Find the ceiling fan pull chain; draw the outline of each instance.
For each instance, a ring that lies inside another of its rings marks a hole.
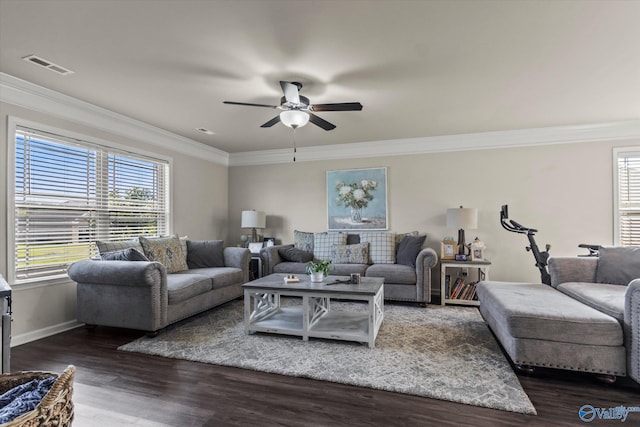
[[[295,134],[296,129],[294,127],[293,130],[293,161],[295,164],[296,160],[296,154],[297,150],[296,145],[296,132]]]

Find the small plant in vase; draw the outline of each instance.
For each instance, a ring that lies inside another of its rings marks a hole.
[[[317,262],[313,261],[309,261],[307,264],[306,271],[311,277],[311,282],[322,282],[325,276],[327,276],[333,267],[330,260],[325,260]]]

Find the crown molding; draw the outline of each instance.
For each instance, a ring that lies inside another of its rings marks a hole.
[[[0,101],[74,122],[100,130],[168,149],[223,165],[228,165],[229,156],[227,152],[220,150],[131,118],[26,81],[4,73],[0,73]]]
[[[623,121],[580,125],[573,125],[467,134],[402,139],[297,148],[296,162],[410,155],[446,152],[561,144],[606,141],[640,139],[640,119]],[[292,149],[282,149],[236,153],[230,154],[229,166],[240,166],[288,163],[292,162]]]

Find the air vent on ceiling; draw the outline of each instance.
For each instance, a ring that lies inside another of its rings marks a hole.
[[[62,75],[68,75],[74,73],[74,72],[70,70],[35,55],[31,55],[21,58],[25,60],[34,64],[48,69]]]

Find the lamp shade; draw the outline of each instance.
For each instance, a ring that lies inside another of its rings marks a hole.
[[[447,228],[464,229],[476,229],[478,224],[477,208],[463,208],[462,206],[458,208],[451,208],[447,209],[446,215],[447,221]]]
[[[284,125],[294,129],[300,127],[304,126],[308,123],[309,119],[309,115],[303,111],[297,110],[285,110],[280,113],[280,120]]]
[[[262,229],[266,227],[266,217],[265,212],[261,211],[250,210],[242,211],[241,228],[260,228]]]

